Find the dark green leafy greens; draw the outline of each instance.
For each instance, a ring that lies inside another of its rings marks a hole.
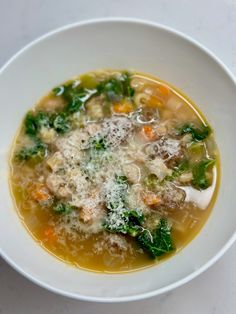
[[[150,232],[149,230],[145,230],[137,236],[137,241],[140,247],[145,251],[153,258],[158,257],[166,253],[168,253],[174,250],[174,246],[171,234],[171,228],[167,220],[163,218],[162,218],[159,223],[155,231]]]
[[[39,112],[35,114],[31,112],[29,112],[26,116],[24,124],[25,124],[25,133],[31,137],[37,137],[42,127],[51,128],[52,128],[59,133],[63,133],[67,132],[70,128],[68,116],[66,113],[62,112],[51,114],[44,112]]]
[[[64,92],[64,86],[60,86],[53,88],[53,90],[52,91],[55,96],[61,96]]]
[[[122,232],[127,234],[133,237],[135,237],[141,232],[142,228],[141,226],[144,221],[144,216],[141,211],[137,210],[128,210],[124,212],[124,216],[126,219],[126,224],[125,224]]]
[[[64,91],[62,95],[68,102],[67,106],[66,106],[65,110],[68,114],[72,114],[80,110],[83,104],[83,100],[86,95],[87,95],[86,91],[82,88],[73,87],[73,84],[69,84],[71,85],[64,86]]]
[[[56,212],[58,214],[69,214],[74,208],[74,207],[67,203],[59,202],[60,203],[56,203],[53,208],[54,212]]]
[[[114,233],[118,233],[127,234],[133,237],[135,237],[140,233],[142,229],[141,225],[144,221],[144,217],[142,213],[138,210],[134,210],[124,209],[124,210],[120,212],[116,212],[112,209],[108,214],[104,223],[104,229],[107,231]]]
[[[104,94],[107,100],[112,102],[116,102],[121,100],[125,97],[133,98],[134,94],[134,89],[131,87],[130,82],[130,74],[126,72],[125,72],[119,77],[113,77],[101,82],[97,87],[97,92],[100,96],[100,94]]]
[[[108,197],[107,207],[110,211],[107,216],[104,225],[105,230],[109,232],[126,234],[136,238],[137,241],[140,246],[153,257],[160,256],[173,250],[174,248],[172,239],[171,234],[171,228],[166,219],[161,219],[155,231],[152,232],[144,228],[143,227],[144,220],[144,216],[141,211],[137,209],[131,210],[127,208],[125,200],[128,186],[127,179],[125,176],[117,176],[116,179],[115,193],[111,192],[112,198]],[[112,202],[109,200],[112,199]]]
[[[206,175],[206,171],[212,167],[214,165],[215,161],[214,159],[202,159],[201,161],[196,163],[190,164],[187,160],[183,160],[179,165],[174,168],[171,176],[167,176],[164,180],[172,181],[178,177],[182,174],[188,171],[192,171],[193,178],[192,182],[192,186],[196,188],[196,189],[203,190],[209,187],[211,184],[210,180],[208,179]]]
[[[26,134],[32,137],[36,136],[39,131],[40,131],[41,127],[49,127],[50,123],[49,115],[47,113],[43,112],[39,112],[34,115],[32,112],[29,112],[26,116],[24,124],[25,124],[25,130]]]
[[[53,128],[56,132],[61,134],[67,132],[70,128],[68,117],[63,112],[51,114],[44,112],[38,112],[34,114],[33,112],[28,112],[25,118],[24,122],[25,132],[32,140],[34,142],[32,146],[24,147],[16,154],[17,159],[26,161],[34,158],[36,161],[36,156],[38,160],[46,155],[47,145],[41,141],[40,136],[40,131],[44,128],[48,129]]]
[[[86,101],[92,97],[96,92],[96,90],[90,90],[79,86],[75,86],[72,82],[71,84],[64,85],[57,87],[53,89],[53,93],[57,96],[61,96],[66,100],[67,104],[64,109],[63,112],[68,115],[70,115],[81,110]]]
[[[192,170],[193,178],[192,183],[195,188],[202,190],[207,188],[210,186],[210,182],[207,177],[206,175],[206,171],[211,167],[214,165],[215,161],[212,159],[204,159],[199,162],[193,165]]]
[[[179,135],[190,134],[192,135],[192,140],[197,142],[202,141],[208,137],[210,135],[211,131],[210,127],[206,125],[202,125],[202,127],[201,128],[197,128],[192,124],[184,124],[179,130]]]
[[[58,133],[61,134],[63,134],[70,130],[70,123],[69,118],[67,114],[63,112],[61,112],[56,114],[55,114],[51,116],[51,122],[50,126],[54,128],[53,129]]]
[[[144,219],[143,215],[138,209],[134,210],[128,209],[126,205],[126,199],[128,187],[128,182],[126,176],[116,176],[114,182],[114,186],[108,193],[106,197],[106,206],[110,211],[107,216],[104,223],[104,227],[107,231],[115,233],[119,233],[128,234],[132,236],[136,236],[140,230],[142,223]]]
[[[172,181],[178,177],[185,172],[189,171],[191,168],[188,160],[186,159],[185,159],[181,161],[178,165],[174,167],[171,175],[170,176],[166,176],[164,179],[164,181]]]
[[[16,158],[21,161],[25,161],[32,160],[32,158],[35,162],[41,160],[45,157],[47,150],[47,145],[41,141],[39,137],[38,138],[38,133],[42,127],[48,127],[50,123],[49,117],[46,113],[42,112],[38,112],[35,114],[31,113],[33,112],[28,112],[24,120],[25,132],[32,140],[33,144],[26,147],[21,148],[21,150],[16,154]]]
[[[121,76],[110,78],[101,82],[96,86],[95,84],[93,89],[88,89],[76,84],[72,83],[60,86],[53,89],[53,93],[57,96],[63,97],[66,101],[65,107],[62,111],[54,113],[42,112],[38,112],[36,113],[30,112],[26,115],[24,123],[26,134],[35,140],[35,145],[31,147],[25,147],[17,154],[17,158],[21,160],[28,160],[36,156],[44,154],[46,146],[39,141],[40,133],[41,129],[44,127],[48,129],[52,128],[59,134],[63,134],[67,132],[71,129],[71,120],[70,116],[76,112],[80,111],[84,106],[87,100],[96,95],[104,94],[109,101],[120,100],[125,97],[129,97],[132,98],[134,94],[134,90],[130,84],[130,73],[124,72]],[[94,140],[93,144],[93,148],[98,151],[106,150],[104,138],[98,140]]]
[[[21,161],[26,161],[32,159],[40,161],[41,160],[45,157],[47,149],[47,146],[38,139],[37,139],[35,144],[32,146],[27,147],[23,147],[16,155],[16,158]]]
[[[115,179],[118,184],[124,184],[128,185],[128,178],[124,175],[117,175],[116,174]]]

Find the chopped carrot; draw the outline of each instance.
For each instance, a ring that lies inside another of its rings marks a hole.
[[[163,107],[163,103],[162,100],[157,97],[152,95],[152,97],[151,95],[145,105],[148,107],[153,108],[161,108]]]
[[[46,241],[55,242],[57,240],[57,236],[56,236],[54,228],[51,226],[50,226],[45,229],[44,230],[44,237],[48,240]]]
[[[146,138],[150,140],[154,140],[155,138],[155,134],[153,129],[152,126],[148,125],[146,125],[142,127],[142,132]]]
[[[51,197],[51,196],[48,189],[47,188],[43,183],[35,183],[31,189],[30,190],[30,194],[32,198],[33,199],[38,202],[44,202],[48,201]]]
[[[169,88],[163,85],[160,85],[159,87],[159,91],[162,96],[167,97],[169,94]]]
[[[142,193],[142,198],[145,204],[149,206],[158,205],[163,201],[154,193],[150,191],[149,191],[147,192]]]
[[[133,112],[133,107],[131,103],[127,101],[124,101],[120,103],[115,103],[113,106],[113,110],[117,113],[122,113],[127,114],[131,112],[132,110]]]

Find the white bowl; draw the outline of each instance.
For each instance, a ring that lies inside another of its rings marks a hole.
[[[217,260],[235,240],[236,218],[235,202],[233,196],[236,190],[235,169],[236,147],[235,143],[236,125],[236,87],[234,78],[222,63],[207,50],[191,39],[171,29],[152,23],[129,19],[110,19],[106,20],[97,20],[70,25],[50,33],[33,42],[13,57],[0,71],[1,116],[0,114],[1,136],[0,216],[0,247],[3,258],[22,274],[37,284],[57,293],[77,299],[109,302],[137,300],[166,292],[187,282],[205,270]],[[147,269],[126,274],[100,274],[77,269],[58,260],[41,248],[28,233],[16,213],[10,194],[8,182],[8,154],[14,137],[25,113],[37,100],[54,86],[78,74],[98,68],[131,68],[155,75],[179,88],[192,98],[204,113],[215,130],[221,156],[222,177],[220,191],[211,216],[197,237],[182,251],[163,263]]]

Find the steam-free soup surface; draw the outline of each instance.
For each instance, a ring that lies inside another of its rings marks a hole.
[[[191,240],[204,224],[212,208],[216,192],[218,179],[217,152],[212,130],[194,106],[181,94],[168,84],[144,74],[115,71],[100,71],[82,75],[55,88],[27,113],[13,147],[10,182],[14,199],[21,218],[28,229],[41,245],[56,256],[64,261],[89,270],[112,272],[130,271],[150,265],[177,252]]]

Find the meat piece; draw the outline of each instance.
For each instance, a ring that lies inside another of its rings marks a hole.
[[[68,135],[64,137],[58,138],[55,143],[56,148],[61,152],[63,156],[71,162],[79,162],[83,156],[83,154],[82,150],[88,148],[89,142],[89,137],[88,133],[82,130],[77,130],[72,132]]]
[[[126,140],[130,133],[132,129],[132,124],[128,117],[121,116],[113,116],[112,118],[108,119],[105,120],[102,125],[102,130],[101,132],[102,136],[106,138],[106,143],[107,141],[108,146],[115,147],[119,146],[120,144]]]
[[[49,192],[48,188],[43,183],[35,182],[29,189],[29,193],[32,199],[36,201],[42,205],[50,205],[53,200],[52,197]]]
[[[66,185],[65,181],[62,176],[58,175],[54,173],[50,173],[46,180],[46,184],[50,191],[56,196],[60,198],[65,198],[70,196],[70,191],[68,187],[66,187]]]
[[[157,141],[148,145],[146,148],[146,153],[150,156],[152,157],[157,156],[161,157],[162,159],[166,161],[171,160],[171,159],[181,155],[181,150],[180,141],[175,139],[162,137]]]
[[[80,195],[78,195],[78,194],[72,197],[71,205],[81,208],[80,213],[80,219],[85,223],[92,223],[99,218],[104,211],[103,208],[100,198],[98,193],[99,193],[98,189],[90,189],[84,190],[83,187]]]
[[[165,185],[164,190],[160,194],[163,201],[163,204],[168,207],[171,208],[175,209],[175,208],[180,206],[185,200],[186,196],[186,194],[184,190],[175,186],[174,184],[170,183],[169,183]]]
[[[96,223],[96,221],[100,220],[103,215],[104,217],[105,212],[101,204],[97,205],[96,207],[92,206],[87,206],[90,204],[84,204],[85,206],[81,208],[80,215],[80,219],[85,223],[91,224]],[[88,201],[91,202],[91,200]]]
[[[72,188],[78,197],[79,199],[83,198],[86,193],[87,196],[88,190],[89,192],[91,188],[86,176],[80,169],[77,165],[76,167],[70,167],[66,169],[64,176],[65,179],[64,180],[68,183],[66,184]]]
[[[143,200],[142,193],[144,192],[142,186],[139,184],[137,184],[130,187],[129,192],[127,196],[127,203],[130,209],[131,208],[139,208],[143,214],[146,214],[150,212],[150,208],[145,204]]]

